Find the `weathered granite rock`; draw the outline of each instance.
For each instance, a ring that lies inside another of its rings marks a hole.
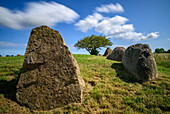
[[[122,58],[125,51],[125,48],[123,47],[116,47],[107,57],[107,59],[112,60],[118,61],[122,61]]]
[[[52,29],[46,26],[39,26],[41,27],[34,28],[31,33],[27,47],[24,59],[23,67],[19,82],[17,86],[17,90],[16,97],[18,102],[22,105],[24,105],[34,110],[46,110],[65,105],[69,103],[81,103],[83,95],[82,97],[83,88],[85,84],[80,74],[79,68],[77,63],[73,56],[66,45],[62,37],[59,32]]]
[[[113,50],[109,47],[108,47],[105,52],[103,56],[108,56],[112,51]]]
[[[151,49],[148,44],[134,44],[136,45],[129,46],[126,50],[122,60],[122,62],[126,69],[131,72],[134,76],[135,77],[139,80],[144,81],[142,82],[149,81],[156,78],[158,75],[157,66],[153,55]]]

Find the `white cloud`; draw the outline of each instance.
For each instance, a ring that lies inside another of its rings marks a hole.
[[[98,24],[102,26],[107,24],[107,26],[111,24],[114,25],[119,25],[127,23],[125,22],[129,20],[128,19],[124,17],[116,15],[115,17],[110,18],[106,18]]]
[[[97,12],[104,13],[113,13],[120,12],[124,12],[124,10],[122,6],[118,3],[115,4],[117,5],[115,5],[111,3],[112,4],[102,5],[100,6],[102,7],[97,7],[96,10]]]
[[[10,42],[6,42],[0,41],[0,46],[11,47],[24,46],[24,47],[28,45],[26,44],[18,44]]]
[[[160,32],[153,32],[155,33],[151,32],[153,33],[148,33],[146,36],[141,33],[133,32],[135,31],[129,31],[131,32],[127,32],[117,35],[116,38],[119,39],[128,39],[138,41],[142,40],[151,39],[159,37],[158,33]]]
[[[107,35],[105,36],[109,38],[126,39],[134,40],[136,41],[149,39],[153,38],[157,38],[159,36],[158,33],[160,32],[156,32],[148,33],[146,36],[142,34],[144,33],[139,33],[135,32],[135,28],[134,28],[133,24],[126,24],[127,20],[128,21],[130,20],[124,17],[120,16],[117,15],[111,18],[109,17],[104,17],[100,14],[96,12],[99,12],[111,13],[116,12],[122,12],[124,11],[122,6],[121,5],[117,3],[116,5],[112,4],[103,5],[100,7],[98,7],[94,10],[97,11],[92,15],[88,15],[85,19],[81,20],[77,23],[74,25],[77,26],[79,30],[83,32],[87,32],[89,30],[94,28],[95,31],[102,34]]]
[[[133,39],[133,40],[137,39],[142,36],[142,33],[138,33],[134,32],[134,29],[133,24],[125,24],[128,20],[127,18],[119,16],[116,15],[115,17],[104,19],[99,23],[96,26],[95,31],[106,35],[106,36],[110,38],[114,37],[118,39]]]
[[[110,38],[112,38],[114,37],[118,39],[128,39],[137,41],[142,40],[150,39],[152,38],[156,38],[160,35],[157,34],[160,32],[152,32],[147,34],[146,36],[141,33],[139,33],[135,32],[135,30],[133,24],[127,24],[125,23],[129,20],[127,18],[120,16],[116,15],[116,16],[111,18],[107,17],[104,17],[98,13],[94,13],[93,15],[90,15],[83,20],[81,20],[77,23],[75,24],[78,28],[80,30],[83,32],[87,32],[90,29],[95,28],[95,31],[99,33],[103,34]]]
[[[140,37],[139,40],[143,40],[148,39],[155,38],[159,37],[158,33],[159,35],[159,32],[152,32],[150,33],[145,36]]]
[[[78,20],[80,21],[76,23],[75,26],[77,26],[79,30],[83,32],[87,32],[88,30],[93,28],[94,26],[95,28],[98,24],[98,26],[97,30],[98,28],[99,30],[101,25],[102,27],[102,24],[109,24],[107,20],[103,20],[103,21],[99,26],[98,23],[98,22],[102,20],[103,19],[107,19],[109,17],[104,17],[100,14],[96,12],[103,12],[108,13],[113,12],[111,13],[116,12],[122,12],[124,11],[122,6],[121,5],[117,3],[116,5],[112,4],[102,5],[101,7],[97,7],[95,11],[97,11],[91,15],[88,15],[85,19],[81,20]],[[125,18],[120,16],[116,16],[113,18],[109,18],[109,21],[116,25],[117,24],[121,24],[125,23],[128,19]]]
[[[131,31],[129,32],[121,33],[121,34],[114,36],[118,39],[124,39],[137,40],[142,36],[142,33],[138,33]]]
[[[97,25],[99,20],[103,19],[103,16],[102,15],[98,13],[94,13],[93,15],[89,15],[83,20],[81,20],[74,25],[77,26],[80,31],[85,32],[86,32],[90,29],[91,29]]]
[[[43,2],[30,2],[32,3],[28,3],[24,10],[25,11],[16,10],[18,11],[13,11],[3,7],[0,7],[0,25],[3,26],[14,29],[24,29],[30,27],[42,25],[54,26],[56,23],[65,22],[67,23],[74,22],[74,20],[78,18],[79,16],[76,12],[69,8],[63,5],[59,4],[55,2],[49,2],[51,3]]]
[[[120,16],[116,16],[114,17],[102,20],[99,24],[98,22],[98,26],[97,24],[95,30],[97,31],[95,32],[103,33],[109,37],[111,37],[115,35],[130,31],[133,31],[134,29],[132,24],[122,25],[126,23],[127,20],[128,22],[128,19]]]

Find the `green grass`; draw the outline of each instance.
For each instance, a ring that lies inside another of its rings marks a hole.
[[[81,104],[70,104],[64,107],[63,107],[40,113],[57,113],[55,114],[64,113],[170,113],[170,58],[170,54],[159,55],[155,54],[154,56],[158,66],[159,77],[156,79],[150,82],[141,83],[136,81],[126,70],[121,63],[116,61],[108,60],[104,57],[100,56],[84,55],[74,55],[74,56],[78,63],[81,71],[81,75],[85,81],[86,86],[84,92],[84,102]],[[19,57],[4,57],[0,58],[0,113],[26,113],[24,112],[33,113],[28,108],[21,106],[16,102],[15,95],[16,91],[15,87],[18,81],[24,58],[23,55]]]
[[[23,56],[18,56],[20,57],[0,57],[0,80],[10,80],[12,78],[16,78],[14,77],[15,73],[17,77],[17,75],[16,72],[17,74],[18,70],[19,72],[22,67],[23,62],[24,58]]]
[[[157,54],[159,53],[154,53],[154,56],[158,66],[161,66],[166,68],[170,68],[170,54],[168,53],[163,53]]]

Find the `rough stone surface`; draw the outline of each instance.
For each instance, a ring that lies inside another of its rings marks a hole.
[[[122,58],[125,51],[125,48],[123,47],[116,47],[107,57],[107,59],[112,60],[118,61],[122,61]]]
[[[17,87],[16,100],[22,105],[24,105],[34,110],[46,110],[65,105],[69,103],[80,103],[82,100],[82,94],[84,85],[84,81],[80,75],[79,67],[76,61],[66,45],[62,37],[59,32],[52,29],[46,26],[41,26],[32,30],[28,43],[25,54],[22,72]]]
[[[126,69],[131,72],[134,76],[135,77],[139,80],[144,81],[142,82],[149,81],[156,78],[158,75],[157,66],[153,55],[150,47],[148,46],[150,45],[144,44],[138,44],[130,46],[126,49],[126,50],[122,60],[122,62]]]
[[[103,56],[108,56],[112,51],[113,50],[109,47],[108,47],[105,52]]]

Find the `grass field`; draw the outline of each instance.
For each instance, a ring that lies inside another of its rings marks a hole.
[[[119,62],[114,61],[105,59],[106,58],[101,56],[81,55],[74,55],[74,56],[78,63],[80,68],[81,74],[86,83],[86,87],[84,93],[84,102],[81,104],[70,104],[66,106],[46,112],[45,111],[40,113],[77,113],[109,113],[145,113],[143,114],[152,113],[170,113],[170,54],[154,54],[158,67],[159,77],[151,82],[140,83],[133,79],[131,75],[124,69],[123,65]],[[18,82],[18,80],[21,70],[24,58],[22,55],[18,57],[1,57],[0,60],[0,113],[38,113],[40,112],[35,112],[23,106],[20,106],[16,101],[15,95],[16,91],[15,87]]]

